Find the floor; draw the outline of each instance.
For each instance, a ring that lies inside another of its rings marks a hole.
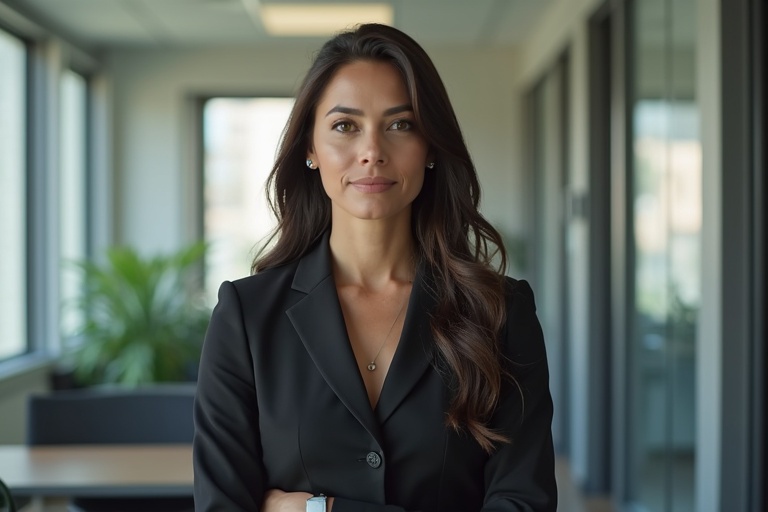
[[[578,488],[574,483],[569,469],[567,460],[559,458],[556,462],[556,476],[558,484],[558,499],[559,503],[558,512],[614,512],[615,510],[610,500],[601,498],[587,498],[582,495]]]

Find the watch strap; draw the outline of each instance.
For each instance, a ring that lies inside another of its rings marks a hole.
[[[324,494],[319,494],[308,499],[306,506],[306,512],[327,512],[327,505],[326,507],[327,499]]]

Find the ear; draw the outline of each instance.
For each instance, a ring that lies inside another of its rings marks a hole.
[[[314,150],[314,147],[310,144],[306,152],[306,159],[310,159],[314,161],[315,162],[317,162],[317,156]]]

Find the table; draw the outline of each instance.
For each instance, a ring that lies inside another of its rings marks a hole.
[[[180,497],[193,495],[192,445],[48,445],[44,446],[2,445],[0,449],[0,476],[15,495],[34,497],[39,504],[41,498],[78,496],[85,497],[142,497],[165,496]]]

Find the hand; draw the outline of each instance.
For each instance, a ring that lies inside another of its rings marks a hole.
[[[306,509],[306,503],[307,499],[311,498],[312,494],[301,492],[285,492],[279,489],[270,489],[265,495],[263,506],[262,508],[263,512],[304,512]],[[326,506],[327,512],[331,511],[333,502],[333,498],[328,498]]]

